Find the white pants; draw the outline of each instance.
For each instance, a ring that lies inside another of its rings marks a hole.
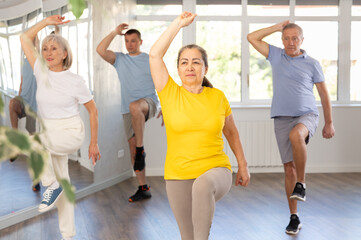
[[[84,139],[84,125],[79,115],[65,119],[42,119],[45,127],[45,132],[40,135],[41,140],[49,153],[48,161],[46,162],[44,171],[41,180],[43,186],[48,187],[57,180],[64,179],[70,180],[68,168],[68,154],[72,153],[79,149]],[[58,211],[60,232],[65,239],[75,235],[74,205],[68,201],[65,194],[62,194],[56,204]]]

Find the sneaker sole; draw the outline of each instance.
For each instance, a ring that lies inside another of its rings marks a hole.
[[[44,208],[38,208],[38,211],[42,213],[50,210],[54,207],[55,204],[63,193],[63,190],[58,196],[54,202],[48,206]]]
[[[299,196],[295,195],[291,195],[290,198],[291,199],[295,199],[296,200],[305,202],[306,200],[306,196],[303,198]]]
[[[146,197],[136,200],[135,201],[130,198],[129,197],[128,202],[136,202],[148,199],[152,197],[153,196],[148,196],[150,197]]]
[[[302,227],[302,223],[300,223],[296,232],[292,231],[288,231],[286,230],[284,231],[288,234],[294,235],[298,234],[300,230]]]

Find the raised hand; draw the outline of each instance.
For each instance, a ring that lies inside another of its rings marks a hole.
[[[119,25],[118,25],[115,30],[118,35],[124,35],[122,32],[123,30],[128,29],[128,24],[124,23],[123,23]]]
[[[190,25],[193,21],[197,15],[198,14],[194,14],[190,12],[186,12],[186,11],[182,13],[182,14],[178,16],[178,18],[180,22],[180,26],[183,27]]]
[[[278,31],[282,31],[285,26],[291,22],[288,20],[281,22],[275,25],[277,27]]]
[[[70,20],[64,21],[65,17],[63,17],[59,15],[52,15],[54,16],[50,16],[45,19],[47,25],[58,25],[65,24],[69,22],[70,22]]]

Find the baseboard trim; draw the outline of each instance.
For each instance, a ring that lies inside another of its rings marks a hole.
[[[112,186],[129,178],[132,177],[132,171],[131,169],[118,176],[98,183],[95,183],[89,186],[82,189],[76,191],[76,200],[80,199],[107,188]],[[29,207],[18,211],[14,213],[1,217],[0,224],[0,230],[11,226],[42,214],[38,212],[38,206],[32,206],[34,207]],[[57,208],[53,208],[55,209],[50,211],[53,211]]]

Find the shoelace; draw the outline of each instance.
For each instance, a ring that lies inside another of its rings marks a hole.
[[[44,197],[43,201],[48,202],[50,201],[52,195],[54,190],[56,189],[54,188],[49,188],[44,192],[43,197]]]

